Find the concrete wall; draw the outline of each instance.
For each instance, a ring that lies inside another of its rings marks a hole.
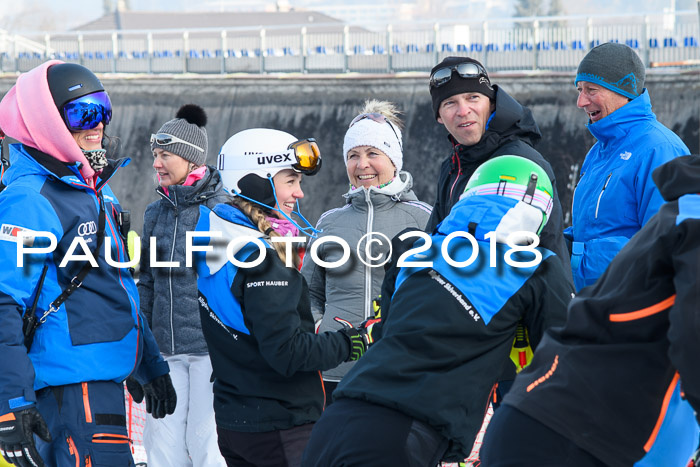
[[[342,156],[342,142],[347,126],[367,97],[395,101],[405,114],[404,147],[404,167],[413,174],[417,197],[432,204],[439,163],[449,154],[450,146],[444,128],[434,120],[425,75],[409,77],[317,77],[212,77],[208,78],[176,77],[104,77],[103,81],[114,103],[114,118],[108,129],[109,134],[120,138],[120,156],[132,157],[132,163],[118,174],[111,184],[124,206],[132,211],[134,229],[140,232],[143,213],[147,204],[156,199],[148,137],[173,116],[180,105],[191,102],[203,106],[208,114],[209,153],[208,162],[215,165],[218,150],[228,137],[241,130],[256,127],[266,127],[284,130],[298,137],[315,137],[319,143],[323,156],[323,169],[319,174],[304,181],[305,197],[301,210],[313,224],[322,212],[343,203],[342,195],[349,187]],[[538,148],[554,167],[563,208],[567,213],[570,208],[572,192],[569,177],[575,164],[580,164],[594,140],[585,126],[587,118],[575,105],[576,93],[571,74],[526,76],[496,75],[492,80],[532,109],[544,136]],[[647,83],[655,112],[660,121],[678,133],[694,154],[700,152],[700,82],[698,72],[682,74],[649,74]],[[17,78],[0,77],[0,94],[4,94]]]

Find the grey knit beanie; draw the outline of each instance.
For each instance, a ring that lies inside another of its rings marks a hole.
[[[207,117],[205,112],[200,106],[193,104],[186,104],[181,107],[176,114],[176,118],[167,122],[158,130],[158,134],[162,134],[169,135],[187,142],[195,146],[178,142],[173,142],[169,144],[158,144],[157,138],[151,138],[151,149],[160,148],[191,162],[197,166],[201,166],[205,163],[208,149],[208,141],[207,132],[204,127],[207,122]],[[193,146],[203,149],[201,151]]]
[[[592,48],[579,64],[575,80],[575,86],[580,81],[595,83],[630,99],[636,98],[643,93],[645,78],[645,66],[634,50],[627,45],[616,43],[605,43]]]

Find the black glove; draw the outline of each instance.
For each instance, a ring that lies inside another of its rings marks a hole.
[[[335,317],[334,320],[342,324],[344,327],[337,331],[344,334],[348,338],[350,346],[350,353],[345,361],[347,362],[359,360],[369,346],[369,339],[367,335],[366,329],[362,329],[354,328],[349,322],[338,317]]]
[[[126,379],[125,384],[126,382],[126,387],[134,402],[139,403],[143,402],[144,396],[144,391],[142,386],[135,378],[130,376]]]
[[[36,448],[33,435],[35,434],[44,441],[51,442],[51,436],[47,425],[35,406],[18,411],[9,413],[0,417],[0,449],[5,460],[9,463],[21,467],[44,467],[45,465]]]
[[[150,413],[154,418],[158,419],[174,413],[176,405],[177,399],[176,393],[169,374],[164,374],[143,385],[143,391],[145,395],[146,407],[146,412]]]

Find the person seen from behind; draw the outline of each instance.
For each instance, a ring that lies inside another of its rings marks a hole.
[[[542,168],[530,160],[516,156],[501,156],[489,160],[476,169],[461,198],[429,239],[409,240],[416,252],[409,255],[396,280],[396,290],[391,298],[382,300],[381,333],[371,328],[372,345],[364,356],[340,382],[334,394],[334,402],[324,413],[314,428],[302,463],[303,467],[383,465],[434,467],[441,461],[462,462],[470,454],[495,388],[509,357],[519,323],[524,322],[534,348],[547,328],[564,323],[567,304],[573,290],[560,262],[550,250],[529,245],[546,224],[552,208],[552,185]]]

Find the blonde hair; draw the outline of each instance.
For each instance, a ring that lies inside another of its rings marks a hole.
[[[369,99],[364,102],[364,106],[358,115],[373,113],[378,113],[382,115],[396,127],[402,131],[404,127],[404,124],[400,116],[403,113],[398,109],[394,103],[387,101],[382,101],[375,99]]]
[[[281,237],[271,226],[269,221],[267,220],[265,211],[257,205],[239,197],[234,197],[230,203],[235,206],[241,209],[245,215],[249,217],[251,221],[255,224],[260,232],[270,237]],[[286,244],[282,242],[270,242],[281,260],[286,266]],[[296,248],[292,248],[292,264],[297,270],[301,263],[301,259]]]

